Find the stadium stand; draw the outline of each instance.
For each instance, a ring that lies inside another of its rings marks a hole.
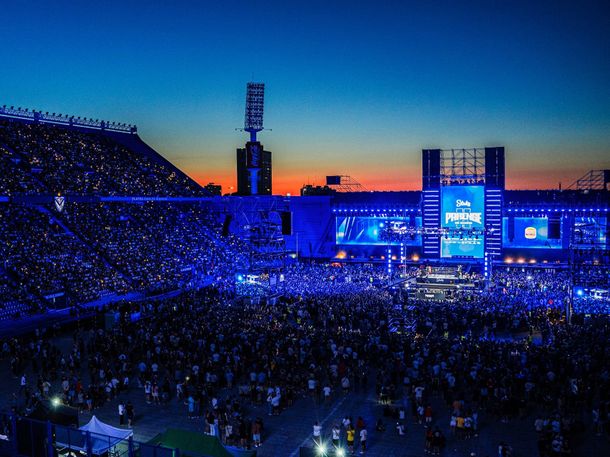
[[[18,179],[3,179],[2,189],[12,193],[34,194],[45,190],[48,194],[66,193],[88,195],[205,196],[205,190],[149,148],[143,155],[144,146],[140,145],[139,152],[130,149],[106,134],[99,132],[88,132],[61,126],[28,123],[9,119],[0,119],[0,141],[3,170],[15,169]],[[143,143],[137,138],[129,138],[130,143],[136,145]],[[11,160],[14,166],[10,167]]]
[[[5,263],[5,269],[17,280],[23,284],[38,298],[65,293],[70,304],[83,303],[97,299],[104,293],[117,293],[126,292],[128,287],[127,282],[114,270],[107,265],[97,256],[74,234],[66,231],[53,216],[44,211],[44,208],[35,208],[18,205],[0,207],[0,230],[2,234],[2,242],[0,246],[0,252]]]
[[[50,205],[37,204],[0,205],[0,253],[4,261],[0,276],[0,320],[42,311],[49,306],[67,306],[92,302],[111,296],[121,296],[130,292],[159,293],[177,289],[194,281],[204,281],[234,262],[244,261],[239,242],[231,237],[221,240],[213,215],[201,204],[185,204],[180,206],[145,204],[81,204],[70,202],[65,211],[57,212]],[[0,195],[34,197],[42,195],[165,197],[205,197],[205,190],[148,146],[136,134],[85,130],[81,128],[35,123],[3,117],[0,121]]]

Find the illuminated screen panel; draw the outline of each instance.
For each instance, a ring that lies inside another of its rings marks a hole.
[[[336,218],[336,244],[347,245],[394,245],[421,246],[422,242],[421,234],[417,233],[417,228],[421,227],[421,217],[415,217],[415,226],[411,226],[409,218],[402,218],[398,217],[390,218],[384,218],[360,216],[340,216]]]
[[[441,257],[446,258],[459,257],[484,258],[484,216],[485,200],[484,186],[446,186],[441,189],[441,228],[449,230],[450,234],[441,237]],[[469,230],[479,231],[477,236],[468,234]]]
[[[509,225],[511,218],[503,217],[503,247],[510,248],[555,249],[562,249],[562,243],[561,237],[558,239],[548,239],[548,218],[536,217],[514,217],[514,227],[513,238],[510,240],[511,232]]]

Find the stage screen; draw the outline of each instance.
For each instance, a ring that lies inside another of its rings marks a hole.
[[[484,186],[463,186],[457,185],[443,187],[441,193],[441,228],[454,232],[441,237],[441,257],[446,258],[459,257],[484,258],[484,217],[485,199]],[[480,232],[476,235],[468,234],[470,230]]]
[[[504,216],[503,221],[503,247],[508,248],[522,248],[545,249],[562,249],[562,243],[561,237],[558,239],[548,239],[548,218],[536,217],[514,217],[514,232],[512,241],[510,238],[510,229],[509,231],[510,218]]]
[[[410,218],[392,217],[394,218],[386,218],[359,216],[338,216],[336,219],[336,244],[345,245],[401,245],[401,243],[407,246],[421,246],[422,243],[421,234],[415,233],[417,228],[421,227],[421,217],[414,218],[415,226],[411,225]]]

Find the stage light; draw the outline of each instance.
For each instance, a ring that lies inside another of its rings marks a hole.
[[[61,403],[61,399],[57,396],[56,396],[52,398],[51,402],[53,407],[58,407]]]
[[[327,451],[326,448],[326,447],[323,443],[319,443],[321,444],[318,444],[316,449],[319,456],[325,456]]]
[[[345,457],[345,450],[342,448],[337,448],[335,453],[336,457]]]

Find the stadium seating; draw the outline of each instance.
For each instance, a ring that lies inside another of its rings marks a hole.
[[[0,272],[0,320],[42,310],[50,304],[51,297],[60,297],[65,305],[83,304],[109,296],[119,296],[132,292],[156,293],[172,290],[222,274],[247,258],[244,246],[231,236],[221,239],[215,216],[202,203],[177,205],[161,204],[98,204],[69,202],[61,213],[49,205],[0,204],[0,253],[4,261],[4,270]],[[9,119],[0,119],[0,196],[27,196],[63,194],[89,196],[144,196],[183,197],[206,196],[206,191],[147,146],[135,135],[84,131],[67,127],[30,123]]]
[[[15,194],[21,193],[30,194],[46,191],[47,194],[68,193],[73,194],[96,195],[203,196],[206,192],[193,181],[159,156],[139,154],[100,132],[85,132],[60,126],[27,123],[8,119],[0,119],[0,167],[5,170],[13,169],[16,174],[15,178],[3,178],[0,182],[0,191]]]

